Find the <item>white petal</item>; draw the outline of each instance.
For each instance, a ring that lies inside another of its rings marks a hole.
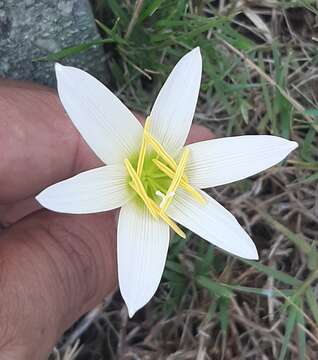
[[[119,162],[132,153],[138,151],[140,144],[143,129],[135,117],[119,99],[99,81],[87,73],[77,68],[56,64],[57,87],[60,99],[67,113],[78,130],[87,143],[101,160],[105,163],[109,164]]]
[[[129,202],[121,208],[119,217],[117,241],[118,270],[120,291],[127,305],[130,317],[150,300],[158,288],[164,268],[169,244],[169,226],[162,221],[152,217],[147,209],[141,205],[137,206],[134,202]]]
[[[190,129],[196,105],[200,87],[202,67],[202,61],[199,46],[187,54],[180,60],[172,71],[159,93],[151,112],[150,132],[164,147],[171,155],[176,155],[184,144]]]
[[[246,136],[241,136],[216,139],[195,143],[188,146],[190,150],[190,157],[185,170],[191,183],[198,188],[206,188],[225,184],[240,180],[253,175],[278,163],[282,160],[293,150],[299,145],[295,142],[280,137],[265,135],[248,135]]]
[[[233,215],[216,201],[205,193],[200,191],[203,197],[207,200],[207,204],[202,206],[183,190],[179,189],[173,201],[167,211],[167,214],[173,219],[209,242],[235,255],[249,259],[258,259],[257,249],[249,236],[239,224]]]
[[[129,201],[130,197],[127,186],[127,173],[125,167],[120,165],[110,165],[86,171],[66,180],[62,181],[47,188],[38,195],[36,199],[43,207],[58,212],[77,214],[102,212],[117,208]]]

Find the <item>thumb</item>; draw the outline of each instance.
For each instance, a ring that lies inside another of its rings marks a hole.
[[[0,335],[0,354],[8,353],[10,360],[30,359],[41,360],[46,358],[59,338],[66,329],[82,315],[97,304],[117,286],[115,245],[116,235],[116,226],[114,212],[90,215],[74,215],[56,214],[42,210],[17,223],[3,232],[0,237],[0,287],[1,291],[0,302],[0,316],[1,320]]]

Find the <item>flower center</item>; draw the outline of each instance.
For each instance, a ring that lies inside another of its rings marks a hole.
[[[129,185],[134,191],[138,195],[138,199],[142,201],[154,218],[160,218],[168,224],[181,237],[185,238],[185,234],[168,216],[166,212],[172,201],[179,186],[183,187],[189,193],[201,204],[205,204],[205,200],[200,193],[189,184],[187,178],[184,173],[190,150],[185,147],[178,163],[169,155],[163,147],[149,132],[150,118],[148,117],[145,124],[143,138],[138,157],[124,160],[125,165],[129,174]],[[151,145],[152,151],[147,150]]]

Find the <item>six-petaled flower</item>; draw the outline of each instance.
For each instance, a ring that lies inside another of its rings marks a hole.
[[[131,316],[149,301],[157,289],[163,272],[169,245],[170,228],[184,238],[184,233],[178,224],[186,227],[211,243],[235,255],[250,259],[257,259],[258,255],[254,243],[232,215],[216,201],[201,190],[239,180],[255,174],[281,161],[296,147],[296,143],[279,137],[264,135],[240,136],[209,140],[185,146],[185,142],[190,129],[200,88],[202,63],[199,47],[195,48],[181,59],[173,70],[159,93],[144,128],[118,98],[101,83],[85,72],[78,69],[57,64],[56,69],[59,97],[70,118],[87,143],[106,165],[83,173],[51,186],[40,193],[36,198],[45,207],[54,211],[77,214],[106,211],[121,207],[118,224],[117,241],[118,272],[120,289]]]

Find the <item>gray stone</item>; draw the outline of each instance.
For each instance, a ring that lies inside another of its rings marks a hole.
[[[44,84],[55,86],[54,66],[52,62],[37,62],[33,60],[68,47],[95,40],[100,38],[88,0],[8,0],[0,1],[0,77],[25,80],[32,80]],[[105,55],[102,47],[94,47],[83,53],[61,60],[61,63],[78,67],[88,71],[105,83]]]

